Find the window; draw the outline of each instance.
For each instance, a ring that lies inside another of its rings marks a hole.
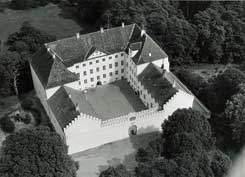
[[[105,61],[105,58],[103,58],[102,61]]]
[[[124,56],[124,53],[121,53],[121,56]]]
[[[81,85],[81,82],[79,80],[78,84]]]
[[[118,62],[115,62],[115,67],[118,67]]]
[[[76,69],[80,68],[79,67],[79,65],[76,65]]]
[[[121,73],[124,73],[124,69],[121,69]]]
[[[97,76],[97,80],[100,80],[100,76]]]
[[[89,65],[92,65],[92,62],[89,62]]]
[[[103,74],[103,78],[106,78],[106,74]]]
[[[87,83],[87,79],[85,79],[84,81],[85,85]]]
[[[110,59],[112,59],[111,55],[109,58]]]
[[[114,74],[111,72],[108,74],[111,76]]]
[[[118,55],[115,55],[115,58],[118,58]]]
[[[122,65],[124,65],[124,61],[122,59],[121,64]]]
[[[145,93],[143,96],[145,100],[146,98]]]
[[[103,70],[106,70],[106,66],[103,66]]]
[[[90,74],[93,74],[93,69],[90,69]]]
[[[128,66],[128,61],[126,64],[127,68]]]
[[[90,78],[91,82],[95,81],[94,80],[94,78]]]
[[[84,63],[83,66],[84,67],[87,65]]]
[[[83,74],[85,77],[87,73],[86,72],[85,70],[83,73]]]
[[[99,67],[98,68],[97,66],[96,71],[99,72]]]
[[[153,107],[153,103],[151,103],[151,109]]]
[[[96,60],[96,63],[99,63],[99,60]]]
[[[118,71],[115,71],[115,74],[118,75]]]
[[[109,68],[112,68],[112,64],[109,64]]]

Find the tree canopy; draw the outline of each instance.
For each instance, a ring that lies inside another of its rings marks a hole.
[[[84,1],[74,0],[70,0],[73,4],[77,4],[77,10],[80,17],[87,22],[107,27],[118,26],[123,22],[127,24],[136,23],[146,29],[147,33],[155,39],[158,43],[168,54],[172,64],[178,65],[183,64],[189,64],[194,62],[215,63],[227,63],[234,62],[239,63],[245,60],[245,34],[244,5],[242,1],[230,2],[215,2],[211,1],[199,2],[193,2],[189,1],[185,2],[168,1],[162,0],[143,0],[139,1],[135,0],[122,0],[118,1],[108,0],[88,0]]]
[[[67,146],[63,142],[63,141],[57,133],[51,132],[48,128],[44,127],[37,127],[39,128],[26,129],[22,129],[6,137],[6,139],[3,143],[2,150],[2,154],[0,158],[0,176],[3,177],[15,176],[18,177],[34,177],[32,176],[39,177],[47,176],[58,177],[76,177],[76,167],[74,162],[71,157],[67,155]]]
[[[245,138],[244,139],[245,125],[245,85],[244,83],[239,86],[240,88],[240,89],[237,94],[233,95],[229,101],[228,99],[225,110],[225,115],[227,119],[228,119],[230,123],[230,127],[232,131],[232,138],[236,144],[237,144],[243,147]]]

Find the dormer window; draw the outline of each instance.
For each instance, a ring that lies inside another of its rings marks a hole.
[[[152,55],[150,52],[149,54],[150,58]]]

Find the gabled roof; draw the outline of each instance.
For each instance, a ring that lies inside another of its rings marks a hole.
[[[167,79],[166,80],[164,73],[165,73],[164,69],[163,71],[157,66],[151,63],[142,71],[142,72],[138,77],[139,80],[144,87],[156,101],[157,102],[161,105],[162,105],[177,92],[177,91]]]
[[[142,37],[142,42],[143,44],[140,51],[132,58],[135,64],[139,65],[144,63],[148,63],[156,60],[161,59],[168,57],[167,55],[158,45],[151,37],[146,34],[145,34],[143,38]]]
[[[42,46],[38,51],[38,52],[33,55],[31,60],[30,63],[42,84],[44,88],[50,88],[68,83],[75,81],[79,79],[79,76],[69,71],[64,65],[57,57],[54,60],[52,57],[45,47],[46,46]]]
[[[94,47],[102,50],[109,54],[119,52],[125,50],[135,25],[128,25],[123,28],[124,27],[118,27],[110,29],[105,29],[103,33],[100,31],[95,32],[82,35],[81,35],[79,39],[75,37],[65,39],[46,44],[51,46],[54,51],[64,60],[64,64],[67,66],[73,65],[74,63],[83,61],[86,59],[86,55],[91,48],[92,47]]]
[[[79,115],[79,112],[76,111],[76,107],[75,106],[69,97],[69,95],[67,91],[64,87],[61,87],[49,98],[48,103],[53,113],[61,127],[64,128],[73,120]]]

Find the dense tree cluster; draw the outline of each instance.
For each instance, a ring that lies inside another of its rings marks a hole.
[[[23,10],[26,9],[35,8],[40,6],[44,6],[51,2],[54,3],[58,3],[61,1],[59,0],[12,0],[11,3],[11,7],[15,9],[19,9]]]
[[[233,140],[239,147],[242,147],[244,144],[245,140],[244,136],[245,130],[245,90],[245,85],[244,83],[240,85],[239,84],[239,89],[238,93],[237,93],[231,97],[231,99],[227,101],[226,107],[225,110],[225,117],[229,120],[230,126],[231,131]]]
[[[6,43],[8,50],[4,51],[0,56],[0,81],[2,81],[0,87],[0,96],[4,96],[21,93],[31,90],[33,88],[30,70],[28,60],[33,53],[35,53],[42,44],[55,40],[55,37],[52,36],[31,26],[28,22],[24,22],[19,32],[14,33],[10,35]]]
[[[233,67],[228,67],[223,73],[211,78],[206,85],[204,89],[202,89],[202,93],[199,94],[200,98],[206,105],[211,111],[213,113],[221,113],[224,111],[226,103],[231,97],[239,91],[239,86],[240,84],[245,82],[245,77],[244,73],[237,69]]]
[[[63,141],[57,133],[49,131],[49,129],[44,127],[38,127],[40,128],[27,129],[23,129],[13,134],[9,135],[3,143],[2,152],[0,159],[0,176],[3,177],[15,176],[18,177],[41,177],[45,176],[60,177],[76,177],[76,166],[74,162],[71,157],[67,155],[67,148]]]
[[[244,61],[245,55],[245,23],[244,2],[193,2],[187,1],[183,2],[160,0],[144,0],[140,1],[136,0],[122,0],[118,1],[108,0],[88,0],[84,1],[74,0],[70,0],[73,4],[77,4],[78,13],[81,18],[87,22],[94,23],[108,27],[121,25],[121,22],[125,22],[126,24],[133,23],[143,26],[147,31],[160,45],[168,54],[171,60],[171,64],[189,64],[194,62],[217,63],[241,62]]]

